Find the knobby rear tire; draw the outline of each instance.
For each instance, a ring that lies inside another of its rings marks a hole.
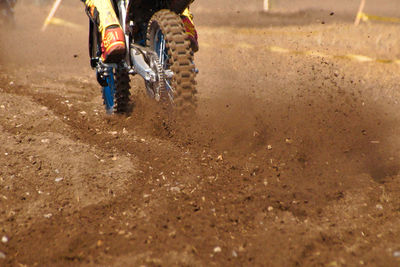
[[[174,75],[171,80],[171,84],[174,90],[174,105],[179,114],[186,115],[193,113],[196,107],[195,68],[193,61],[193,52],[191,51],[189,38],[186,33],[180,16],[169,10],[160,10],[153,15],[148,25],[147,36],[147,46],[154,50],[154,42],[156,33],[160,29],[164,36],[169,57],[168,62],[169,68],[173,71]]]

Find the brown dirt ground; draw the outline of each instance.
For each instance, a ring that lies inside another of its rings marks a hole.
[[[304,10],[290,16],[284,13],[261,14],[253,10],[217,12],[223,1],[198,2],[194,7],[201,41],[201,49],[195,60],[201,72],[198,76],[199,105],[197,115],[183,127],[166,123],[161,109],[145,97],[142,82],[136,78],[132,80],[134,108],[130,116],[106,116],[103,110],[101,96],[87,57],[87,19],[79,2],[64,4],[56,15],[82,25],[82,29],[52,26],[44,34],[38,30],[49,9],[27,4],[17,6],[17,30],[0,30],[0,239],[0,266],[358,266],[400,266],[400,179],[400,127],[398,64],[364,63],[342,59],[270,52],[261,47],[276,46],[301,51],[313,50],[329,55],[359,54],[388,59],[400,58],[399,37],[394,35],[399,25],[375,23],[352,27],[350,15],[331,16],[328,10]],[[214,12],[205,10],[216,2]]]

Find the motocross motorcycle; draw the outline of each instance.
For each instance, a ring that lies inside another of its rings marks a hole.
[[[195,77],[197,72],[193,60],[193,54],[188,37],[184,29],[180,15],[189,5],[193,0],[112,0],[113,4],[124,32],[127,47],[125,59],[117,64],[106,64],[101,61],[101,37],[95,24],[91,21],[90,26],[89,47],[91,59],[91,65],[96,71],[98,81],[101,85],[106,112],[110,115],[114,112],[123,113],[128,111],[130,92],[130,75],[140,75],[144,80],[146,90],[148,95],[157,101],[167,103],[181,114],[193,112],[196,105],[195,96],[196,92],[195,85]]]
[[[0,0],[0,25],[2,25],[15,26],[14,9],[15,3],[16,5],[16,0]]]

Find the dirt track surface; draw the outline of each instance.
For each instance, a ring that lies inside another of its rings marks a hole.
[[[399,38],[393,35],[399,25],[387,24],[363,24],[358,28],[351,27],[346,17],[332,18],[329,11],[300,13],[289,23],[284,22],[286,15],[278,13],[265,18],[253,28],[243,15],[228,23],[221,13],[220,22],[199,3],[195,6],[202,48],[195,58],[200,72],[198,79],[199,103],[198,114],[183,127],[168,124],[163,120],[162,109],[146,99],[142,82],[137,78],[132,80],[134,108],[130,116],[105,116],[100,92],[87,58],[87,20],[79,2],[62,6],[57,16],[84,26],[77,29],[52,25],[45,34],[38,31],[49,9],[30,5],[17,7],[17,30],[1,32],[0,85],[0,266],[372,266],[400,266],[400,183],[399,179],[400,139],[398,65],[355,61],[321,56],[271,52],[261,47],[277,46],[296,51],[313,51],[329,55],[361,54],[376,58],[393,59],[400,57]]]

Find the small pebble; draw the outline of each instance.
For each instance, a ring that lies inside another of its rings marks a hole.
[[[173,192],[179,193],[181,190],[179,187],[172,187],[169,189]]]
[[[4,243],[7,243],[8,241],[8,237],[7,236],[3,236],[1,240],[3,244]]]
[[[236,251],[234,249],[232,252],[232,256],[236,258],[237,256],[238,258],[238,255]]]
[[[268,150],[272,150],[272,146],[270,145],[268,145],[267,148]]]
[[[222,251],[221,247],[217,246],[218,247],[215,247],[213,251],[215,252],[213,253],[220,253]]]
[[[52,217],[52,215],[50,212],[49,214],[45,214],[44,217],[48,219]]]
[[[273,211],[274,208],[271,206],[269,206],[268,209],[269,212]]]
[[[59,177],[55,179],[55,182],[59,182],[63,180],[65,178]]]
[[[81,111],[80,113],[81,115],[85,115],[88,114],[84,111]]]
[[[383,206],[381,204],[377,204],[376,207],[378,210],[383,210]]]
[[[400,251],[394,251],[393,254],[394,257],[399,258],[400,258]]]
[[[0,250],[0,259],[5,259],[6,257],[6,255],[2,252]]]

